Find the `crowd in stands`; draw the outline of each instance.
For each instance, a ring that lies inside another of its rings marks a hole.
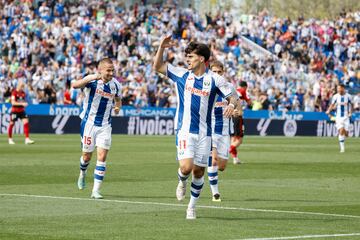
[[[54,104],[82,104],[82,91],[70,88],[70,82],[96,71],[96,62],[105,57],[113,58],[116,70],[115,77],[123,86],[123,104],[138,107],[176,107],[177,100],[173,86],[166,77],[156,74],[152,69],[152,60],[161,38],[166,34],[172,34],[179,44],[166,53],[166,60],[176,65],[185,65],[184,50],[189,41],[195,40],[209,44],[213,54],[212,59],[217,59],[224,63],[226,68],[226,77],[237,87],[241,81],[247,81],[249,94],[253,100],[252,109],[308,111],[325,111],[338,83],[343,83],[354,96],[355,109],[360,110],[360,12],[343,12],[335,19],[329,20],[277,18],[273,16],[265,10],[257,15],[244,15],[240,19],[224,11],[214,14],[207,13],[205,19],[191,7],[181,8],[170,2],[160,5],[152,5],[136,4],[127,9],[120,1],[112,0],[107,1],[85,0],[78,1],[52,0],[47,1],[33,0],[10,1],[0,0],[0,102],[9,102],[11,91],[19,81],[26,81],[27,101],[33,104],[49,103]],[[244,37],[270,52],[266,55],[258,54],[244,41]]]

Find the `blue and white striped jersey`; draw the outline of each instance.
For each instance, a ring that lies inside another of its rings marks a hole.
[[[211,119],[212,121],[212,112],[216,98],[219,95],[226,98],[233,94],[230,86],[224,78],[214,73],[207,69],[205,73],[201,76],[196,76],[190,71],[181,67],[176,67],[170,64],[167,64],[167,75],[171,80],[175,82],[178,102],[175,119],[175,130],[179,131],[183,131],[195,134],[200,134],[208,136],[211,136],[212,132]]]
[[[213,133],[225,136],[227,136],[234,132],[232,121],[232,118],[228,118],[223,115],[223,113],[225,109],[228,105],[228,101],[220,96],[218,96],[215,105],[212,116],[212,125]],[[233,86],[229,83],[228,83],[231,89],[232,89],[233,95],[238,96],[238,93]]]
[[[331,103],[336,105],[336,118],[341,118],[348,117],[351,103],[351,95],[347,93],[343,95],[341,95],[338,93],[332,97],[332,101]]]
[[[121,97],[121,84],[115,79],[113,79],[107,83],[105,83],[101,80],[95,80],[87,84],[84,89],[85,97],[83,101],[82,109],[80,117],[83,121],[91,123],[96,126],[103,126],[111,124],[111,113],[115,97]]]
[[[213,133],[220,135],[226,136],[230,135],[230,124],[231,118],[228,118],[223,115],[224,110],[228,105],[228,101],[220,96],[218,96],[215,105],[212,116],[212,127]]]

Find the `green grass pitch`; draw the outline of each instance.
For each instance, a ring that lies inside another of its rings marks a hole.
[[[270,238],[277,239],[288,236],[300,236],[329,235],[318,239],[360,239],[360,139],[351,138],[346,140],[346,153],[340,155],[336,138],[322,138],[246,137],[239,155],[244,164],[235,166],[230,162],[225,172],[219,174],[221,192],[223,201],[219,203],[212,203],[207,180],[198,204],[204,207],[197,209],[198,220],[192,221],[185,220],[185,212],[189,197],[189,191],[184,202],[180,204],[175,197],[175,190],[177,183],[174,137],[113,135],[112,148],[108,156],[107,171],[102,189],[105,200],[91,200],[92,174],[96,160],[94,155],[89,170],[86,189],[81,191],[77,189],[76,182],[79,170],[80,144],[80,135],[33,135],[36,144],[30,146],[24,145],[24,137],[18,135],[14,137],[16,145],[8,146],[6,135],[0,135],[0,240],[15,239],[97,239],[249,239]],[[354,234],[349,236],[329,237],[334,234]]]

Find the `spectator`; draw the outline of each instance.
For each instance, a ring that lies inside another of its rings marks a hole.
[[[272,106],[274,110],[289,109],[309,110],[316,106],[317,110],[324,109],[332,95],[336,84],[345,83],[349,93],[356,94],[360,90],[359,77],[360,46],[358,43],[356,26],[359,21],[359,12],[343,13],[332,20],[301,19],[297,21],[273,17],[266,10],[256,15],[248,15],[242,22],[235,21],[229,12],[223,10],[215,15],[207,13],[204,21],[192,7],[182,8],[171,3],[161,6],[140,4],[131,11],[125,8],[123,1],[107,1],[99,3],[94,0],[68,1],[58,0],[56,1],[34,1],[32,5],[27,1],[17,6],[14,1],[6,1],[4,8],[0,9],[1,20],[0,25],[0,101],[7,101],[8,93],[20,79],[27,83],[27,92],[33,92],[33,103],[53,102],[59,104],[65,103],[65,93],[70,82],[80,76],[94,72],[97,61],[105,56],[113,57],[118,79],[123,85],[124,105],[153,106],[160,102],[160,93],[169,83],[166,78],[156,75],[151,69],[152,54],[157,47],[162,34],[172,31],[178,40],[178,46],[169,50],[165,57],[168,62],[178,61],[181,66],[186,60],[179,54],[189,40],[199,40],[210,44],[214,58],[223,62],[227,71],[224,76],[237,86],[241,80],[248,82],[250,94],[256,87],[261,92],[250,96],[265,108]],[[175,97],[170,93],[163,93],[160,105],[170,106],[175,104]],[[73,104],[81,102],[82,92],[69,89]],[[49,82],[56,93],[55,95],[42,93]],[[304,89],[313,89],[313,94],[308,94],[305,100]],[[272,54],[263,54],[265,48]],[[21,12],[21,17],[16,17]]]

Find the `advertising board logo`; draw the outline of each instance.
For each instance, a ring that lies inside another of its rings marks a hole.
[[[297,129],[297,124],[295,120],[286,120],[284,123],[283,129],[284,135],[288,137],[292,137],[296,135]]]

